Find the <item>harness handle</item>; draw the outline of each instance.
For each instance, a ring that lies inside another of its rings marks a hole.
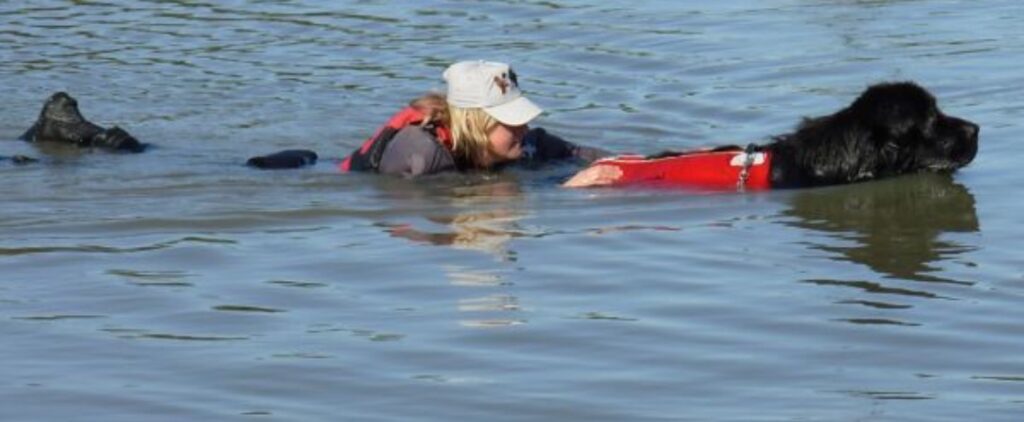
[[[744,150],[745,158],[737,182],[737,190],[741,192],[745,190],[746,185],[749,178],[749,170],[755,159],[754,154],[759,148],[755,143],[749,143]]]

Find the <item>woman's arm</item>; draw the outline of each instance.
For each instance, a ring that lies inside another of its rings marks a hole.
[[[583,146],[572,143],[548,132],[542,128],[535,128],[526,133],[523,141],[525,154],[524,159],[530,163],[538,163],[569,159],[577,159],[588,163],[612,154],[610,152],[599,148]]]
[[[617,182],[623,174],[621,169],[617,166],[596,164],[582,170],[577,173],[567,181],[563,183],[562,187],[576,188],[608,186]]]

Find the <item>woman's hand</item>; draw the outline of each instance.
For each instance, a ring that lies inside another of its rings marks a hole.
[[[597,164],[580,171],[562,185],[563,187],[576,188],[586,187],[605,186],[613,184],[622,176],[622,172],[617,166]]]

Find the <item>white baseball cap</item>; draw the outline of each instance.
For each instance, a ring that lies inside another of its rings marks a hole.
[[[443,76],[447,83],[447,102],[453,106],[465,108],[480,108],[500,122],[512,126],[524,125],[542,113],[542,109],[523,96],[518,86],[517,77],[509,65],[504,63],[477,60],[458,62],[450,66],[444,71]]]

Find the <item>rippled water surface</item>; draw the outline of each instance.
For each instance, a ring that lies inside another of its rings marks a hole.
[[[638,1],[181,1],[0,1],[0,78],[6,91],[0,114],[0,156],[23,154],[41,158],[32,166],[0,162],[0,420],[514,420],[1017,421],[1024,415],[1024,261],[1020,257],[1020,137],[1024,115],[1024,3],[1013,1]],[[953,177],[923,175],[835,188],[757,193],[701,193],[659,190],[566,190],[556,186],[574,167],[416,181],[335,173],[333,165],[406,100],[442,85],[439,74],[450,61],[483,57],[514,63],[527,94],[548,111],[537,123],[571,140],[619,151],[649,152],[714,144],[756,142],[791,129],[802,116],[826,114],[845,105],[867,85],[881,80],[915,80],[935,92],[944,110],[982,125],[979,158]],[[17,141],[52,91],[74,94],[87,118],[103,125],[119,125],[155,147],[141,156],[94,153]],[[245,157],[289,147],[315,148],[324,159],[315,169],[262,172],[243,167]]]

